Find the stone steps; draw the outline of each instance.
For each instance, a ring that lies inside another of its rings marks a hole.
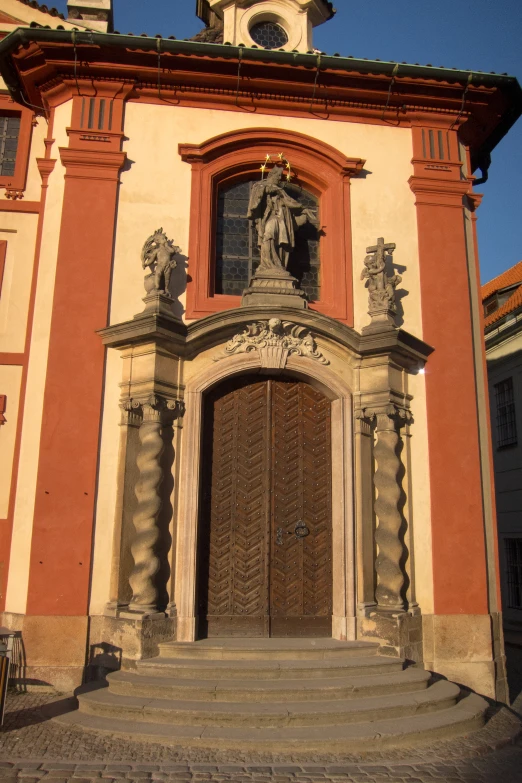
[[[108,687],[84,689],[78,696],[80,710],[56,718],[63,723],[138,739],[191,747],[299,753],[363,750],[403,746],[466,733],[482,726],[487,703],[474,694],[461,698],[459,687],[442,679],[432,684],[429,673],[417,668],[404,668],[403,660],[379,655],[377,644],[338,642],[326,639],[218,639],[186,644],[162,643],[160,657],[136,662],[136,668],[108,674]]]
[[[165,642],[159,644],[160,658],[227,660],[250,660],[263,661],[288,660],[294,662],[298,660],[330,660],[334,659],[376,655],[379,649],[379,644],[368,642],[342,642],[331,639],[301,639],[297,638],[237,639],[228,639],[226,645],[213,639],[202,640],[196,644],[181,642]]]
[[[229,680],[183,679],[172,676],[151,676],[131,671],[118,671],[108,675],[111,692],[121,695],[148,696],[152,698],[162,697],[171,699],[228,702],[251,700],[261,702],[278,700],[298,701],[344,699],[404,692],[411,692],[427,688],[431,674],[417,667],[390,673],[364,676],[348,676],[335,678],[287,679],[262,680],[246,679]]]
[[[167,724],[158,724],[132,720],[120,720],[75,711],[54,719],[66,726],[119,735],[126,741],[133,740],[147,742],[154,741],[179,747],[275,753],[301,754],[337,753],[378,751],[384,748],[409,747],[467,734],[481,727],[484,722],[484,714],[487,704],[481,697],[471,694],[449,709],[400,719],[393,719],[336,726],[296,728],[276,728],[254,729],[174,726]]]
[[[193,679],[222,679],[233,680],[237,677],[257,680],[318,678],[368,675],[403,670],[404,664],[400,659],[372,655],[367,657],[353,657],[314,661],[308,660],[253,660],[224,660],[157,658],[138,662],[137,667],[138,672],[154,676],[168,676]]]
[[[107,689],[101,689],[87,693],[82,697],[81,708],[83,712],[119,719],[133,718],[146,722],[186,726],[255,728],[278,727],[300,727],[327,726],[366,722],[412,715],[448,708],[455,705],[460,692],[459,686],[441,680],[428,689],[419,692],[368,697],[360,699],[287,702],[222,702],[186,701],[157,698],[118,695]]]

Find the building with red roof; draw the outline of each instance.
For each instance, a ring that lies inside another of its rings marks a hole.
[[[522,260],[481,287],[484,313],[484,326],[491,415],[491,419],[501,574],[502,600],[506,633],[513,630],[522,631]]]

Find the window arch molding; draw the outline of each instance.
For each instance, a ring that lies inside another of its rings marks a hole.
[[[321,222],[324,232],[321,242],[321,299],[309,307],[353,326],[352,264],[350,206],[350,178],[362,171],[365,161],[359,158],[348,158],[326,143],[297,132],[268,128],[254,128],[218,135],[201,144],[180,144],[178,149],[182,160],[192,166],[189,247],[189,281],[187,285],[187,318],[193,319],[240,306],[241,297],[214,293],[214,251],[217,199],[217,192],[220,185],[233,182],[257,173],[267,153],[283,153],[297,173],[299,182],[320,198]]]

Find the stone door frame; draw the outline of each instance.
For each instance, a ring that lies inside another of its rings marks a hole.
[[[282,375],[297,378],[311,384],[331,400],[332,454],[332,496],[335,500],[332,505],[333,597],[332,638],[342,640],[356,639],[355,536],[353,476],[353,410],[352,393],[347,384],[329,369],[307,358],[290,355]],[[206,391],[232,376],[247,374],[273,374],[274,370],[263,370],[259,353],[252,352],[225,358],[208,366],[199,374],[187,382],[184,395],[185,411],[180,459],[179,496],[174,596],[177,609],[177,641],[194,642],[197,638],[196,575],[201,465],[201,453],[204,395]]]

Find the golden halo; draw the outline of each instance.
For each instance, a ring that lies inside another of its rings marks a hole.
[[[276,154],[274,153],[266,155],[265,159],[260,167],[262,174],[262,180],[271,163],[273,168],[280,163],[284,163],[284,175],[289,183],[295,175],[292,170],[292,167],[290,162],[282,152]]]

